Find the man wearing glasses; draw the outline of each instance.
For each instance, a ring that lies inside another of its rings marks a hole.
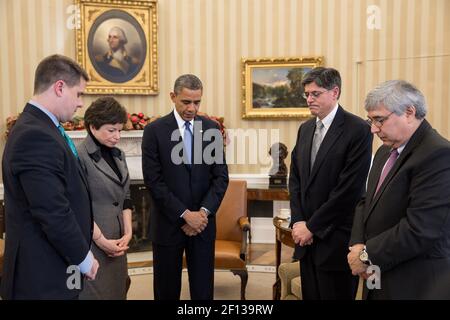
[[[423,94],[410,83],[399,80],[391,80],[380,85],[367,94],[364,107],[368,113],[368,122],[371,126],[372,133],[376,133],[383,143],[376,153],[369,176],[366,195],[357,206],[350,244],[348,259],[353,274],[357,274],[368,280],[362,297],[369,299],[450,299],[450,144],[447,139],[438,134],[425,119],[427,110]],[[372,270],[379,270],[372,274]]]
[[[345,299],[354,299],[357,291],[358,278],[352,274],[347,262],[348,242],[350,238],[354,210],[365,189],[365,184],[370,165],[373,135],[364,120],[344,110],[338,103],[341,92],[341,80],[339,72],[335,69],[319,67],[310,71],[303,79],[304,94],[309,108],[314,117],[300,126],[295,147],[292,156],[289,184],[292,218],[292,236],[296,243],[295,256],[300,262],[302,296],[304,300]]]

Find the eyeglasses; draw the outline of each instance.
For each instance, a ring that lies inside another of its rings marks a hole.
[[[302,98],[309,99],[307,98],[311,95],[313,98],[317,98],[322,94],[331,90],[326,90],[324,91],[316,91],[308,92],[304,92],[302,96],[304,97]]]
[[[381,128],[384,123],[394,112],[392,112],[388,115],[383,117],[377,117],[374,119],[366,119],[367,124],[370,126],[374,125],[378,128]]]

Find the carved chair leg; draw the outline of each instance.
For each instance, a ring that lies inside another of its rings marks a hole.
[[[243,270],[231,270],[231,271],[234,275],[238,275],[241,279],[241,300],[246,300],[245,295],[246,287],[248,279],[248,274],[247,269]]]

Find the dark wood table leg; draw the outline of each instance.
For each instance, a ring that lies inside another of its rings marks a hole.
[[[281,290],[281,286],[279,277],[278,272],[279,266],[281,262],[281,242],[279,241],[279,237],[278,230],[276,230],[276,246],[275,250],[276,256],[276,269],[275,282],[273,286],[273,300],[280,300]]]

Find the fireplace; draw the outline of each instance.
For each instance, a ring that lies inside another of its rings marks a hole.
[[[130,243],[130,248],[127,252],[136,252],[147,251],[151,250],[151,242],[148,237],[149,225],[149,204],[150,202],[149,197],[149,193],[142,180],[132,180],[130,187],[131,198],[133,205],[132,223],[133,231],[133,237]]]

